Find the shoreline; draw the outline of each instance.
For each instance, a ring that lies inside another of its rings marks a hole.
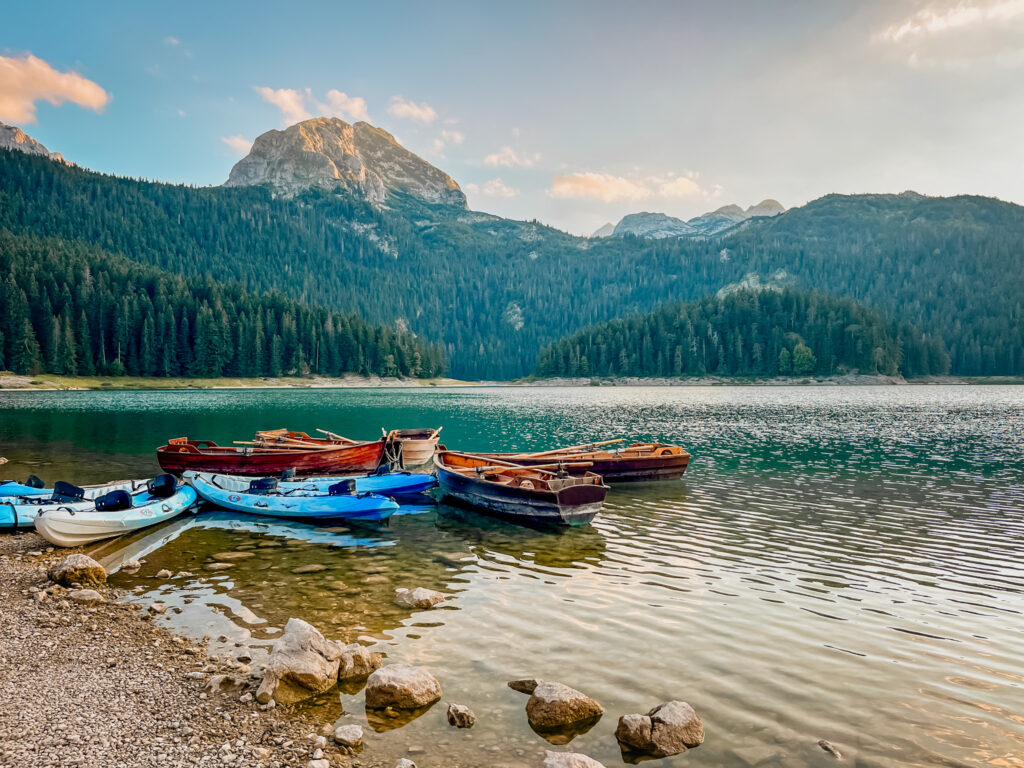
[[[212,378],[82,377],[45,374],[30,376],[0,371],[0,392],[29,391],[118,391],[272,389],[352,389],[482,387],[766,387],[875,386],[966,385],[1024,385],[1024,377],[1006,376],[936,376],[907,379],[901,377],[852,374],[826,377],[780,377],[767,379],[708,376],[684,379],[627,377],[619,378],[591,377],[537,379],[527,378],[509,381],[471,381],[449,378],[417,379],[348,375],[342,377]]]
[[[240,661],[210,655],[202,642],[177,636],[151,622],[157,613],[125,600],[130,593],[106,585],[96,586],[103,602],[86,604],[70,600],[68,590],[50,583],[46,570],[76,550],[55,550],[35,533],[0,536],[0,661],[5,669],[5,717],[0,718],[0,765],[119,765],[131,768],[158,765],[173,768],[200,765],[249,765],[284,766],[305,765],[316,748],[309,735],[320,727],[294,709],[259,706],[253,699],[258,672]],[[216,676],[227,676],[228,684],[222,686]]]

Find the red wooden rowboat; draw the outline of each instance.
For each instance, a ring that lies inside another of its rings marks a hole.
[[[603,447],[625,442],[619,439],[534,453],[482,453],[477,455],[522,466],[534,466],[542,464],[556,464],[564,462],[588,462],[587,471],[600,475],[608,483],[633,481],[677,479],[684,475],[691,457],[682,447],[658,443],[634,444],[609,450],[602,450]],[[570,474],[578,474],[578,470],[570,469]]]
[[[289,469],[294,469],[298,475],[309,475],[372,472],[380,465],[385,445],[383,440],[362,443],[332,444],[310,448],[239,446],[220,446],[211,441],[193,440],[184,437],[169,440],[167,444],[157,449],[157,458],[162,468],[167,472],[179,475],[188,470],[227,474],[262,476],[278,475]]]

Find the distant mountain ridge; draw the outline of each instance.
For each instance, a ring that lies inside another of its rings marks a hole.
[[[721,233],[744,221],[756,217],[771,217],[784,213],[787,209],[774,199],[768,199],[744,209],[737,205],[731,204],[686,221],[663,213],[642,212],[625,216],[620,222],[609,230],[607,225],[593,233],[592,237],[620,236],[631,235],[651,239],[660,239],[672,237],[709,236]]]
[[[43,156],[62,163],[66,162],[60,153],[51,152],[41,143],[17,127],[0,122],[0,149],[6,149],[20,151],[27,154]]]
[[[337,118],[319,117],[297,123],[283,130],[271,130],[257,137],[250,152],[232,168],[225,186],[233,187],[268,185],[288,197],[310,189],[340,189],[360,195],[373,204],[381,204],[394,192],[408,193],[430,203],[466,208],[466,197],[457,183],[448,175],[400,145],[391,134],[366,122],[347,123]]]

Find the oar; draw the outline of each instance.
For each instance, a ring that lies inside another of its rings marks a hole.
[[[353,440],[348,438],[323,429],[317,428],[316,431],[321,433],[325,435],[331,439],[336,440],[347,443],[355,443],[359,441]]]
[[[438,437],[444,426],[441,426],[436,429],[429,435],[428,440],[432,440]]]
[[[618,438],[618,439],[567,447],[540,452],[529,453],[509,454],[516,458],[537,458],[562,453],[591,450],[603,446],[624,442],[625,438]]]
[[[475,470],[480,472],[489,471],[514,469],[526,471],[538,469],[546,469],[570,467],[588,467],[594,464],[591,462],[560,462],[551,464],[525,467],[511,463],[504,462],[496,465],[489,465],[481,467],[464,467],[463,469]],[[473,455],[450,451],[447,454],[471,459],[480,458]]]

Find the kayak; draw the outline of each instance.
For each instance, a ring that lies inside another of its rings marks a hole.
[[[91,509],[96,498],[112,491],[123,490],[131,494],[146,487],[147,480],[128,480],[111,483],[78,487],[58,482],[55,487],[61,489],[75,489],[70,496],[60,494],[53,488],[39,488],[30,485],[22,486],[31,490],[32,494],[26,493],[16,494],[14,486],[21,486],[21,484],[10,482],[0,485],[0,531],[9,530],[32,529],[37,516],[42,509],[68,504],[74,509]],[[81,496],[77,497],[79,491]]]
[[[400,472],[389,472],[384,474],[326,477],[316,477],[294,480],[279,480],[277,490],[281,495],[294,496],[319,496],[330,495],[331,488],[341,483],[354,482],[354,492],[359,493],[368,493],[389,496],[410,496],[422,493],[437,486],[437,481],[433,475],[422,473]],[[247,487],[252,478],[240,476],[217,475],[221,478],[242,483]]]
[[[338,482],[336,491],[328,494],[296,493],[289,494],[278,490],[279,481],[275,478],[248,479],[216,474],[188,471],[183,477],[197,492],[202,499],[224,509],[249,514],[310,521],[325,521],[374,522],[387,520],[400,506],[392,500],[376,494],[350,492],[354,484]]]
[[[39,484],[32,484],[32,477],[26,485],[15,481],[0,481],[0,504],[4,499],[17,498],[27,498],[48,499],[54,494],[54,488],[44,488],[42,482],[35,479]],[[129,491],[136,490],[144,486],[148,480],[143,480],[120,481],[103,484],[82,486],[86,499],[90,500],[108,491],[111,487],[124,485]],[[4,527],[0,522],[0,528]]]
[[[65,547],[79,546],[152,526],[177,516],[192,507],[198,501],[194,488],[180,484],[170,475],[161,475],[148,482],[144,488],[131,491],[122,484],[112,484],[106,493],[89,500],[83,499],[84,491],[62,483],[55,484],[54,498],[42,505],[35,519],[35,530],[54,545]],[[68,490],[82,491],[82,495],[74,496]]]

